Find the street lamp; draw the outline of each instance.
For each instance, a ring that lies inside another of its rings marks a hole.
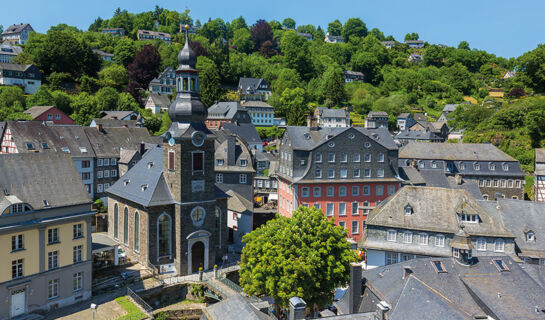
[[[92,319],[94,320],[95,318],[95,313],[98,307],[97,304],[93,303],[90,306],[90,307],[92,310]]]

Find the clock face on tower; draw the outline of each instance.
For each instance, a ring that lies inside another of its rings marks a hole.
[[[192,142],[194,146],[199,147],[203,145],[206,138],[206,136],[203,132],[199,131],[197,131],[192,134]]]

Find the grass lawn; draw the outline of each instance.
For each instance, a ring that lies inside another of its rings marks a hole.
[[[127,314],[117,319],[118,320],[132,320],[143,319],[147,318],[147,315],[142,312],[129,298],[128,296],[123,296],[115,299],[115,300],[121,307],[127,311]]]

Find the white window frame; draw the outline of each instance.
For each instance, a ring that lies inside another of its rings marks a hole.
[[[355,220],[353,222],[352,220],[351,227],[351,234],[359,234],[359,221]]]
[[[338,215],[341,216],[346,216],[346,203],[344,202],[339,202],[338,211]]]
[[[361,154],[359,153],[353,153],[353,162],[359,163],[361,160]]]
[[[326,216],[330,217],[334,216],[335,210],[335,208],[334,203],[330,202],[326,204]]]
[[[487,240],[484,238],[478,238],[476,242],[476,246],[475,246],[477,251],[487,251]]]
[[[247,182],[247,175],[245,174],[240,174],[239,177],[239,183],[242,184],[246,184]]]
[[[444,247],[445,245],[445,236],[441,234],[436,234],[435,237],[435,242],[434,240],[435,246],[440,247]]]
[[[352,202],[352,215],[355,216],[359,215],[359,202],[355,201],[356,202]]]
[[[426,233],[420,233],[419,236],[419,244],[422,245],[428,245],[429,241],[428,234]]]
[[[413,236],[412,232],[406,231],[407,232],[403,232],[403,243],[412,243],[413,241]]]
[[[397,231],[395,230],[388,230],[387,233],[387,241],[394,242],[398,241],[397,240]]]
[[[340,170],[340,174],[339,174],[341,179],[346,179],[347,177],[347,172],[348,172],[346,168],[341,168]]]
[[[503,239],[499,238],[494,241],[494,252],[505,252],[505,241]]]

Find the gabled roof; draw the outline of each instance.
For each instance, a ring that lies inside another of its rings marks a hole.
[[[162,37],[171,38],[171,36],[169,33],[153,31],[149,30],[140,30],[140,29],[137,31],[138,35],[149,35],[157,37]]]
[[[535,162],[545,162],[545,148],[536,148],[535,151]]]
[[[103,111],[101,112],[102,118],[100,119],[122,119],[136,112],[132,111]]]
[[[399,158],[416,159],[432,159],[455,160],[478,161],[497,161],[516,162],[516,160],[491,144],[448,143],[428,143],[410,142],[399,151]]]
[[[253,203],[235,191],[233,190],[229,190],[225,192],[231,197],[228,199],[227,206],[228,210],[234,211],[242,214],[249,213],[253,212]]]
[[[408,229],[455,234],[459,228],[459,213],[479,215],[481,221],[477,224],[467,224],[465,230],[471,235],[477,235],[514,238],[514,235],[510,232],[478,201],[466,191],[447,188],[405,186],[371,212],[367,219],[367,225]],[[407,203],[411,205],[414,213],[406,217],[403,209]]]
[[[249,94],[254,93],[258,90],[264,90],[261,88],[259,88],[259,86],[266,83],[268,88],[268,85],[264,79],[260,78],[240,78],[239,81],[238,87],[242,92],[240,93],[245,94]]]
[[[0,44],[0,54],[5,55],[11,55],[15,56],[23,52],[22,48],[19,46],[12,45],[8,40],[5,40],[4,42]]]
[[[31,64],[26,64],[6,63],[0,63],[0,70],[7,70],[24,72],[33,65]]]
[[[26,24],[20,23],[22,24],[15,24],[8,27],[2,32],[2,35],[6,35],[10,34],[19,33],[21,32],[28,26],[33,30],[29,23],[24,23]]]
[[[170,99],[167,95],[163,94],[155,93],[151,93],[148,95],[148,99],[152,98],[151,99],[156,106],[163,107],[169,107],[171,103]]]
[[[146,128],[125,128],[121,127],[111,128],[106,127],[99,131],[97,127],[85,127],[85,132],[94,151],[97,157],[109,157],[113,158],[119,157],[120,149],[133,149],[141,143],[146,142],[154,144],[158,144],[162,143],[162,137],[151,137]]]
[[[323,107],[317,107],[318,112],[321,118],[345,118],[349,117],[349,112],[344,109],[329,108]]]
[[[171,204],[175,203],[169,189],[163,174],[163,151],[161,147],[156,147],[147,152],[140,161],[111,186],[106,192],[131,201],[146,207]]]
[[[138,153],[138,151],[133,149],[121,149],[120,152],[120,158],[118,161],[119,164],[129,164],[137,153]]]
[[[31,119],[35,119],[52,108],[54,108],[54,106],[34,106],[24,111],[23,113],[29,115],[33,118]]]
[[[383,111],[371,111],[368,113],[368,117],[387,117],[388,115],[389,114]]]
[[[236,314],[236,319],[255,320],[271,320],[276,318],[274,318],[260,311],[260,310],[255,304],[251,302],[250,298],[247,298],[237,293],[229,298],[209,306],[203,310],[204,314],[208,320],[232,320]]]
[[[270,105],[263,101],[253,100],[252,100],[241,101],[241,105],[246,108],[247,107],[254,107],[267,108],[274,109],[274,107]]]
[[[394,320],[403,319],[472,319],[476,316],[489,316],[497,320],[510,319],[544,319],[545,315],[541,311],[543,304],[544,289],[526,273],[523,267],[507,256],[497,256],[493,257],[479,257],[476,263],[470,266],[465,266],[456,262],[454,258],[420,258],[369,270],[363,273],[366,287],[392,306],[388,319]],[[499,271],[494,260],[501,260],[510,270],[503,273]],[[434,266],[434,261],[441,262],[446,272],[438,273]],[[410,275],[403,276],[407,269]],[[537,305],[539,312],[535,310]]]
[[[345,70],[344,73],[345,75],[358,76],[362,77],[365,75],[361,72],[348,70]]]
[[[102,125],[103,128],[138,128],[143,127],[142,123],[140,121],[136,120],[123,120],[111,118],[96,118],[92,120],[95,125],[95,126]]]
[[[91,200],[88,194],[72,160],[69,155],[60,153],[21,153],[0,156],[0,207],[5,201],[6,196],[2,190],[6,189],[8,194],[16,197],[23,202],[31,205],[34,210],[47,208],[44,202],[45,199],[51,208],[62,207],[83,204],[90,204]],[[0,213],[5,209],[6,208],[0,208]]]
[[[237,111],[246,111],[246,109],[240,105],[240,103],[236,101],[229,101],[225,102],[218,102],[208,108],[208,117],[216,119],[218,118],[229,119],[233,119]]]
[[[442,111],[443,112],[452,112],[456,110],[457,106],[459,106],[459,104],[446,104]]]
[[[259,136],[255,127],[252,123],[222,123],[220,127],[235,134],[244,140],[247,144],[260,144],[263,142]]]

